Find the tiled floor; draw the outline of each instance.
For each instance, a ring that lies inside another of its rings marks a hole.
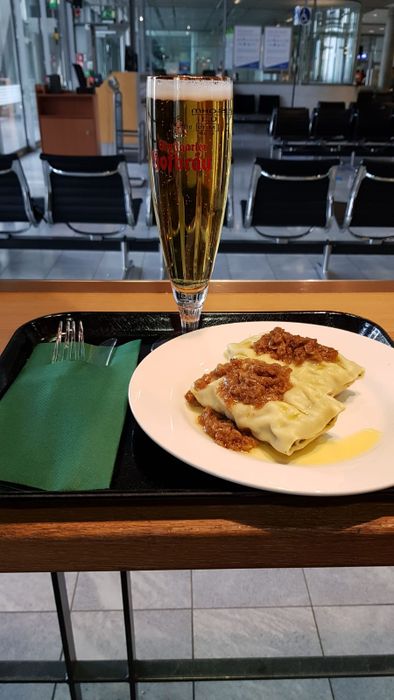
[[[150,658],[315,655],[325,654],[394,653],[394,567],[369,568],[244,570],[220,571],[135,572],[131,573],[137,656],[142,659]],[[139,687],[139,700],[391,700],[394,696],[394,677],[362,679],[253,681],[248,682],[144,684]],[[1,574],[0,579],[0,659],[60,659],[61,649],[49,574]],[[121,607],[119,574],[104,572],[67,573],[78,658],[125,658],[125,647]],[[119,253],[28,251],[0,251],[0,278],[56,278],[115,279],[121,276]],[[217,258],[215,278],[292,279],[319,277],[319,256],[288,255],[222,255]],[[257,236],[242,229],[239,202],[246,194],[256,142],[260,156],[267,150],[267,138],[256,133],[256,128],[244,125],[235,134],[234,186],[236,209],[235,231],[224,231],[224,236]],[[351,278],[394,279],[393,257],[375,256],[334,256],[330,268],[332,277]],[[64,686],[0,685],[0,700],[65,700],[69,695]],[[125,684],[84,685],[83,700],[126,700],[129,696]],[[131,276],[140,279],[160,278],[160,261],[157,253],[135,254]],[[43,180],[37,155],[30,155],[23,162],[33,195],[42,196]],[[345,200],[352,171],[345,165],[338,175],[337,198]],[[137,235],[156,235],[155,229],[145,229],[143,209]],[[132,166],[131,175],[146,174],[144,166]],[[144,196],[146,190],[138,188],[134,196]]]
[[[394,567],[375,568],[301,569],[150,572],[131,573],[137,657],[141,659],[202,658],[216,657],[330,655],[394,653]],[[157,684],[141,684],[138,698],[145,700],[228,700],[268,698],[274,700],[391,700],[394,692],[394,677],[362,679],[256,681],[244,682]],[[2,574],[0,580],[0,659],[60,659],[61,647],[48,574]],[[80,659],[125,658],[119,574],[106,572],[86,572],[67,576],[77,654]],[[68,692],[65,687],[0,685],[0,700],[64,700]],[[121,700],[128,698],[126,685],[84,686],[83,698]]]

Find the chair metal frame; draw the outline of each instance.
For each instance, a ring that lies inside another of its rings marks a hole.
[[[112,176],[118,174],[121,178],[123,186],[124,202],[126,221],[121,227],[109,232],[87,231],[78,228],[74,226],[69,222],[65,222],[68,228],[79,235],[89,236],[92,240],[97,237],[104,238],[122,233],[129,225],[132,229],[136,226],[132,205],[132,192],[128,174],[126,161],[121,161],[118,165],[116,169],[99,172],[67,171],[54,167],[46,160],[43,160],[43,167],[44,175],[47,191],[46,216],[49,224],[54,224],[52,209],[52,194],[51,173],[66,177],[89,178],[100,178]],[[128,248],[126,239],[120,239],[120,246],[122,257],[122,262],[123,278],[125,278],[129,269],[132,264],[128,259]]]
[[[52,213],[52,188],[50,175],[52,172],[58,175],[66,177],[97,178],[112,176],[119,174],[122,180],[123,185],[125,212],[127,222],[120,228],[112,232],[94,232],[84,231],[73,226],[69,223],[65,223],[70,229],[79,234],[93,236],[101,236],[114,235],[123,231],[128,225],[133,228],[136,224],[131,204],[132,200],[131,186],[129,181],[126,162],[120,162],[115,170],[110,170],[99,172],[66,171],[53,167],[47,160],[43,160],[44,174],[47,190],[47,217],[49,223],[54,224]]]
[[[389,240],[394,238],[394,229],[392,234],[373,237],[357,233],[357,232],[350,228],[353,214],[353,210],[362,181],[366,178],[381,182],[394,183],[394,177],[390,178],[379,176],[369,172],[367,166],[363,165],[360,165],[357,171],[350,193],[347,204],[342,228],[346,230],[355,237],[363,240],[367,240],[370,244],[378,244],[385,240]]]
[[[29,230],[31,226],[38,227],[40,223],[40,219],[38,219],[33,210],[29,188],[24,172],[18,157],[16,156],[9,156],[13,158],[11,167],[4,170],[0,170],[0,177],[11,173],[15,173],[19,183],[23,200],[26,216],[29,224],[19,229],[1,229],[0,234],[10,235],[19,233],[23,233]]]
[[[272,112],[270,121],[269,123],[268,132],[271,137],[270,158],[273,158],[275,150],[285,145],[293,142],[300,146],[310,143],[310,136],[311,120],[309,115],[308,117],[308,127],[304,136],[291,135],[290,132],[286,135],[275,133],[277,124],[278,116],[286,110],[305,110],[305,108],[291,108],[280,106],[274,108]]]

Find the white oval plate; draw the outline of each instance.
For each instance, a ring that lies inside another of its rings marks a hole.
[[[394,349],[369,338],[339,329],[311,324],[256,321],[221,325],[205,328],[178,337],[158,347],[137,366],[129,384],[129,402],[135,418],[147,435],[168,452],[188,464],[215,476],[252,487],[285,493],[320,496],[348,495],[379,490],[394,486]],[[345,400],[346,407],[329,433],[330,439],[342,440],[364,430],[373,429],[380,433],[375,445],[358,456],[328,463],[304,466],[261,459],[222,448],[204,433],[197,423],[195,414],[183,397],[196,379],[225,360],[224,352],[228,343],[241,341],[250,336],[269,332],[275,325],[279,325],[289,332],[316,338],[319,342],[336,348],[341,354],[365,367],[365,376],[352,385]]]

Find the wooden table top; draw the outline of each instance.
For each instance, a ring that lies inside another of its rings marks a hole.
[[[391,491],[348,498],[316,499],[263,493],[246,504],[238,504],[235,497],[224,505],[211,500],[202,505],[187,501],[141,502],[138,506],[112,501],[102,505],[75,498],[66,505],[56,506],[31,499],[0,508],[0,571],[102,570],[141,569],[394,565],[394,499]],[[303,282],[212,282],[205,310],[218,311],[333,310],[358,314],[379,324],[394,338],[394,282],[309,281]],[[174,304],[168,282],[92,282],[0,281],[0,349],[4,348],[12,334],[21,324],[41,315],[69,311],[175,311]]]

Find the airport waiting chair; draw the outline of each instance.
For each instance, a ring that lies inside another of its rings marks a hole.
[[[394,238],[394,163],[389,161],[367,160],[362,161],[356,173],[349,196],[342,227],[355,237],[367,240],[371,243],[380,243],[384,240]],[[375,229],[381,229],[376,233]]]
[[[309,112],[307,108],[286,108],[280,107],[273,110],[269,131],[270,135],[275,139],[286,140],[307,140],[309,137],[309,122],[310,124]]]
[[[46,218],[50,224],[64,223],[75,233],[93,238],[103,238],[120,234],[129,226],[133,229],[137,222],[142,199],[133,199],[125,156],[68,156],[41,154],[47,191]],[[120,240],[123,276],[125,277],[129,268],[127,239],[124,235]],[[89,225],[89,229],[81,229],[80,225]],[[108,225],[115,226],[114,230],[108,231]],[[91,231],[91,225],[96,227]]]
[[[365,89],[361,89],[358,93],[356,103],[357,108],[361,108],[365,106],[371,106],[374,101],[374,96],[375,94],[373,90]]]
[[[253,227],[258,234],[281,244],[304,237],[317,228],[329,229],[333,218],[333,200],[336,172],[339,159],[315,160],[285,160],[257,158],[253,167],[247,201],[242,203],[244,228]],[[329,243],[325,241],[322,268],[323,275],[327,275],[329,258],[331,250]]]
[[[32,226],[37,227],[42,219],[43,215],[43,200],[34,200],[31,196],[26,178],[19,159],[16,154],[0,155],[0,224],[22,224],[22,228],[0,228],[0,234],[10,235],[25,232]]]
[[[323,101],[319,100],[317,106],[318,109],[334,110],[341,109],[345,109],[346,105],[344,101]]]
[[[274,108],[269,128],[269,133],[272,139],[270,152],[271,158],[276,152],[280,158],[283,154],[283,150],[289,147],[297,154],[301,147],[301,152],[310,146],[310,136],[309,138],[310,123],[309,110],[306,108],[294,108],[280,107]]]
[[[394,138],[394,126],[393,109],[386,105],[374,105],[359,107],[353,114],[353,139],[356,141],[362,141],[375,143],[378,142],[386,142]]]
[[[278,109],[280,106],[280,95],[269,94],[267,95],[260,95],[258,103],[258,113],[264,116],[270,123],[274,109]]]
[[[350,138],[350,112],[343,107],[337,107],[329,108],[320,106],[312,111],[310,134],[313,139],[328,141],[345,140]]]
[[[255,96],[251,94],[234,94],[233,101],[233,107],[234,115],[242,115],[255,114],[256,109],[255,102]]]

